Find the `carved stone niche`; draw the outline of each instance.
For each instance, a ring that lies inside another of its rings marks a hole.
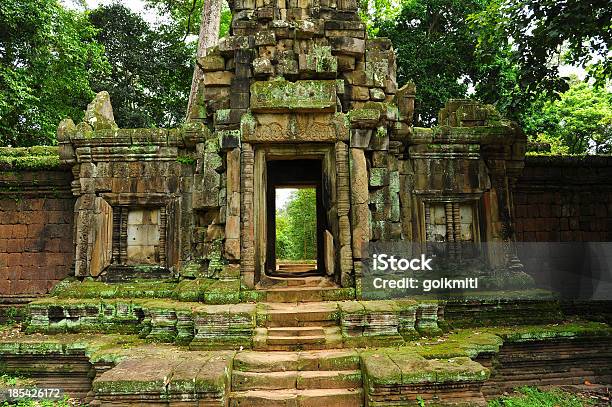
[[[426,242],[480,242],[480,233],[478,211],[478,201],[474,199],[464,200],[423,200],[423,206],[422,227]]]
[[[448,250],[448,254],[465,258],[473,257],[478,253],[474,251],[478,247],[467,243],[479,243],[481,239],[479,200],[475,193],[463,196],[441,197],[426,196],[420,199],[421,203],[419,216],[420,222],[420,231],[423,241],[430,243],[445,243],[441,248]]]
[[[95,223],[97,229],[104,233],[94,233],[93,241],[94,253],[105,253],[105,256],[94,255],[90,264],[90,274],[95,277],[99,275],[103,279],[129,279],[131,273],[146,268],[166,273],[178,265],[179,239],[178,240],[179,199],[160,194],[113,194],[109,193],[97,198],[104,201],[106,210],[95,212]],[[160,277],[154,273],[151,277]]]
[[[166,267],[165,244],[165,238],[161,238],[165,233],[167,216],[165,207],[136,207],[120,206],[113,208],[112,264],[137,265],[158,265],[162,267]]]

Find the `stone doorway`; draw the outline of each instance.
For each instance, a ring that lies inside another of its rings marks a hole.
[[[243,213],[243,227],[247,234],[249,221],[253,226],[253,244],[254,264],[252,277],[253,287],[268,287],[272,285],[294,285],[305,278],[309,281],[319,280],[324,285],[339,285],[341,273],[339,226],[338,208],[336,150],[334,145],[320,143],[306,146],[296,144],[274,145],[259,145],[254,148],[253,163],[252,215],[248,217]],[[296,279],[275,276],[277,261],[275,254],[275,188],[286,187],[307,187],[315,189],[316,193],[317,253],[316,266],[309,270],[315,276]],[[248,282],[250,278],[244,262],[248,260],[248,251],[244,251],[242,276]],[[249,198],[248,184],[244,184],[247,188],[242,201],[248,204]]]
[[[272,160],[267,162],[266,167],[267,178],[266,193],[266,211],[269,215],[266,222],[267,240],[265,271],[268,276],[286,278],[325,275],[324,243],[325,231],[328,227],[325,214],[322,167],[321,159],[296,159],[294,160]],[[315,240],[316,264],[302,263],[293,267],[289,264],[279,262],[277,248],[276,201],[276,191],[281,188],[314,189],[316,197],[316,236]]]

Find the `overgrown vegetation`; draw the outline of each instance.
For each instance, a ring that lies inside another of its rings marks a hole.
[[[609,89],[612,67],[609,56],[612,45],[612,10],[607,1],[579,2],[560,2],[553,0],[411,0],[398,3],[387,0],[362,0],[362,8],[371,34],[390,37],[397,53],[399,85],[411,80],[417,84],[415,122],[418,126],[435,124],[438,112],[448,98],[472,97],[495,105],[502,114],[520,123],[532,140],[552,144],[552,154],[609,153],[612,143],[610,136],[612,122],[609,115],[611,96]],[[585,82],[578,82],[567,75],[567,71],[586,72]]]
[[[600,154],[610,154],[612,150],[612,94],[604,89],[595,87],[587,83],[574,79],[566,92],[562,93],[558,99],[554,100],[542,98],[531,105],[524,118],[524,129],[531,137],[533,141],[538,141],[550,144],[552,154],[583,154],[589,152]]]
[[[493,400],[488,403],[488,407],[532,407],[536,406],[541,407],[582,407],[592,405],[589,401],[573,394],[556,389],[547,391],[543,391],[533,387],[522,387],[516,390],[518,394],[506,396]]]
[[[83,108],[94,96],[90,79],[111,69],[104,57],[103,47],[95,40],[95,30],[89,22],[85,14],[65,9],[57,0],[2,0],[0,7],[0,145],[27,146],[38,144],[53,144],[58,123],[66,116],[79,120],[83,117]]]
[[[612,149],[612,130],[610,80],[612,76],[612,25],[612,9],[607,1],[501,0],[360,0],[360,14],[366,23],[370,36],[385,36],[391,39],[397,54],[399,85],[412,81],[417,84],[415,126],[436,125],[438,111],[449,98],[472,97],[495,105],[503,115],[519,122],[532,141],[549,144],[551,154],[609,154]],[[123,127],[175,126],[184,118],[193,69],[196,39],[198,34],[203,0],[144,0],[150,11],[160,16],[159,22],[151,24],[119,3],[103,6],[93,10],[69,10],[59,0],[2,0],[0,7],[0,145],[25,146],[56,143],[56,126],[65,116],[80,121],[85,106],[97,91],[108,90],[114,105],[116,122]],[[232,18],[226,3],[222,8],[220,36],[228,34]],[[580,81],[569,76],[568,72],[583,73]]]
[[[86,405],[76,401],[72,401],[67,398],[62,399],[64,400],[42,400],[24,399],[20,399],[15,402],[1,402],[0,407],[64,407],[68,407]]]
[[[307,260],[316,259],[317,255],[317,244],[316,235],[317,231],[316,204],[316,190],[312,188],[307,188],[293,191],[289,200],[284,208],[278,208],[276,216],[276,255],[278,259],[297,260]]]
[[[201,0],[194,7],[192,1],[167,1],[149,0],[145,3],[159,11],[160,23],[151,24],[118,2],[91,10],[71,10],[58,0],[3,0],[0,4],[0,122],[0,146],[29,146],[41,144],[56,144],[56,127],[63,118],[70,117],[77,122],[83,118],[83,110],[98,91],[109,90],[113,104],[116,122],[122,127],[164,127],[175,126],[184,119],[194,62],[196,37],[192,35],[199,27]],[[227,34],[231,17],[227,5],[223,11],[221,35]],[[86,4],[77,0],[76,4]]]
[[[195,50],[195,43],[183,41],[184,33],[179,24],[165,23],[153,27],[140,16],[119,3],[100,7],[88,13],[89,22],[97,29],[95,40],[104,47],[104,55],[110,64],[111,69],[102,75],[91,78],[92,87],[96,92],[106,90],[111,96],[116,121],[119,126],[125,128],[168,127],[177,125],[184,118],[193,69],[192,61]]]

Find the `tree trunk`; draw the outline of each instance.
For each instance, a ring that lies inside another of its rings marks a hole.
[[[202,11],[201,20],[196,58],[205,56],[207,48],[217,45],[219,37],[220,20],[221,12],[221,0],[204,0]],[[195,66],[187,109],[187,116],[188,118],[197,95],[198,85],[202,76],[202,72],[196,62]]]

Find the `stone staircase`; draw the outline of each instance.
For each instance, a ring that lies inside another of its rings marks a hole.
[[[258,290],[266,291],[266,301],[280,303],[315,302],[334,300],[350,300],[355,298],[354,289],[340,288],[327,277],[321,276],[297,276],[289,278],[273,277],[266,276],[258,285]]]
[[[267,303],[262,305],[266,308],[266,319],[262,322],[264,326],[256,329],[254,340],[254,349],[270,351],[292,351],[342,348],[342,342],[341,331],[338,325],[337,308],[331,303],[297,303],[293,304],[281,303]]]
[[[241,406],[255,407],[260,406],[272,407],[281,406],[302,407],[317,406],[356,407],[364,405],[360,359],[357,353],[352,351],[311,351],[307,352],[276,352],[272,353],[254,352],[241,352],[234,358],[231,382],[230,407]]]
[[[304,262],[303,263],[299,262],[288,262],[278,261],[276,271],[286,273],[294,273],[298,274],[311,271],[316,270],[318,264],[314,263]]]

